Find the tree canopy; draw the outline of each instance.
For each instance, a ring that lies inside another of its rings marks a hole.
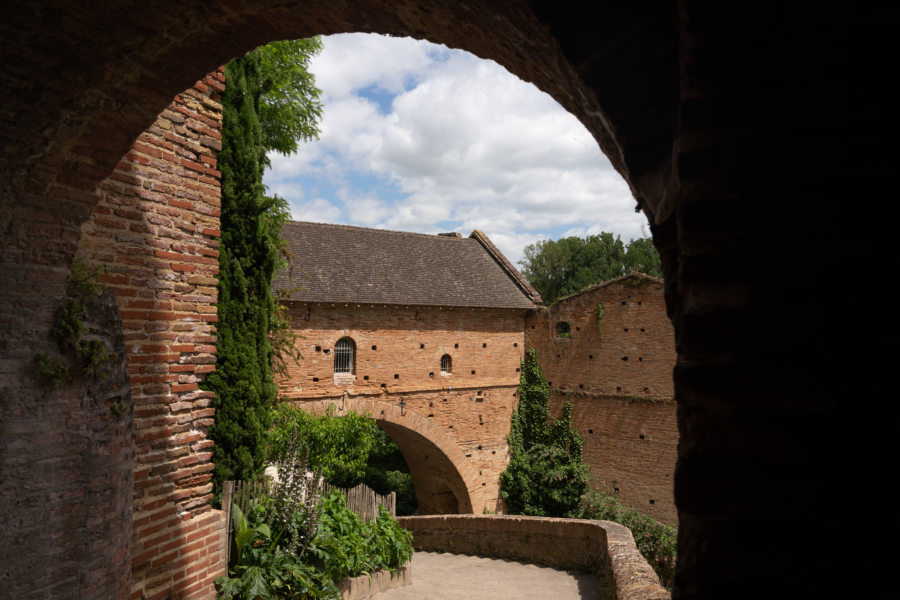
[[[633,270],[657,277],[662,277],[660,258],[650,238],[638,238],[624,245],[620,237],[606,232],[581,238],[577,237],[568,237],[557,240],[544,240],[527,246],[524,251],[524,257],[519,263],[522,267],[522,273],[541,295],[544,303],[549,305],[561,298],[572,294],[592,285],[623,275]]]
[[[226,65],[226,88],[222,98],[223,114],[222,147],[217,159],[221,174],[221,235],[217,315],[217,367],[202,386],[215,392],[216,419],[209,432],[213,441],[214,482],[217,495],[224,479],[250,479],[262,470],[265,456],[265,435],[271,423],[271,412],[277,392],[272,373],[274,354],[270,336],[283,328],[271,290],[272,277],[281,259],[279,251],[283,246],[279,232],[289,213],[284,199],[266,197],[262,174],[269,163],[267,151],[296,152],[298,142],[316,137],[321,106],[312,75],[307,72],[308,60],[322,47],[319,40],[276,42],[256,49]]]

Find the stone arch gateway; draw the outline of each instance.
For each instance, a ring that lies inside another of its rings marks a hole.
[[[883,237],[871,235],[871,214],[886,212],[894,194],[886,122],[896,110],[881,89],[887,73],[897,72],[890,8],[760,5],[740,12],[730,5],[687,0],[577,7],[539,2],[482,0],[456,3],[372,0],[151,3],[120,0],[92,6],[38,0],[5,8],[0,28],[0,195],[0,386],[2,432],[0,506],[13,542],[0,549],[4,590],[15,597],[114,598],[131,594],[132,427],[107,418],[125,376],[124,360],[102,389],[76,380],[54,389],[34,380],[33,357],[55,347],[47,332],[68,277],[83,223],[97,205],[96,190],[137,138],[177,94],[230,58],[271,39],[354,31],[425,37],[493,59],[550,94],[584,123],[627,181],[648,218],[665,270],[667,304],[679,351],[674,377],[681,438],[675,488],[679,519],[679,562],[673,594],[676,598],[753,597],[776,590],[795,597],[843,593],[854,597],[888,579],[869,575],[884,569],[888,554],[877,552],[882,533],[862,520],[844,519],[839,530],[825,526],[850,506],[887,506],[887,493],[879,478],[894,450],[891,435],[880,435],[893,412],[870,389],[891,389],[882,370],[872,368],[871,358],[890,355],[894,321],[890,301],[870,304],[871,326],[836,326],[836,310],[859,305],[859,293],[882,275],[876,256],[890,256]],[[114,307],[105,299],[93,329],[124,353]],[[838,553],[841,567],[822,578],[822,548],[851,545],[860,551]],[[855,482],[835,486],[835,472],[855,474]],[[152,595],[165,597],[167,579],[156,578]],[[161,562],[175,550],[141,559]]]

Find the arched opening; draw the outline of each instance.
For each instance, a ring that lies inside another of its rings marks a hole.
[[[424,37],[491,58],[547,91],[583,121],[630,184],[638,202],[652,217],[654,239],[663,252],[669,311],[678,335],[679,363],[675,371],[682,433],[676,494],[682,521],[676,594],[681,598],[750,595],[780,587],[813,595],[839,588],[859,594],[860,578],[821,578],[820,548],[833,543],[833,532],[822,525],[846,507],[845,498],[831,492],[834,465],[868,465],[892,454],[884,436],[877,437],[882,411],[856,409],[869,403],[851,383],[872,373],[866,357],[889,353],[885,335],[874,341],[864,328],[834,329],[831,306],[854,304],[859,288],[881,276],[872,258],[867,210],[852,215],[835,209],[853,200],[879,209],[892,196],[883,174],[888,94],[846,92],[895,70],[892,53],[882,50],[893,20],[808,10],[743,13],[690,1],[624,7],[597,19],[592,9],[516,2],[427,3],[424,7],[375,0],[336,5],[326,1],[241,4],[212,1],[172,9],[168,3],[112,3],[101,11],[21,2],[6,12],[2,25],[4,86],[2,188],[2,298],[4,399],[3,420],[15,441],[3,446],[3,497],[16,499],[18,513],[10,534],[21,541],[0,555],[9,575],[8,594],[24,597],[60,584],[86,596],[128,597],[130,558],[143,555],[131,544],[131,428],[90,413],[83,381],[50,391],[29,376],[35,353],[51,351],[52,299],[61,299],[83,221],[96,204],[95,189],[174,95],[233,56],[271,39],[357,30]],[[845,523],[845,531],[860,547],[877,546],[881,532],[865,523]],[[841,573],[871,572],[878,553],[859,552],[847,557]],[[854,504],[883,505],[886,500],[878,485],[855,488]],[[812,247],[821,253],[802,270],[765,269],[788,258],[806,257]],[[93,500],[76,506],[58,489],[62,480]],[[135,411],[136,418],[177,420],[182,404],[174,401],[171,415]],[[754,535],[773,526],[794,532],[790,540]],[[834,356],[833,347],[870,349],[863,357]],[[109,485],[96,485],[98,473],[122,473]],[[166,435],[163,423],[136,442]],[[34,464],[43,465],[40,482],[30,476]],[[773,488],[785,502],[770,502]]]
[[[355,373],[355,343],[350,337],[344,337],[335,342],[334,353],[334,372],[336,376],[342,374],[351,375]]]

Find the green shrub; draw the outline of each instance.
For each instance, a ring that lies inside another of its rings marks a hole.
[[[663,585],[668,588],[672,586],[676,556],[677,529],[658,522],[651,518],[625,506],[613,496],[599,490],[592,489],[582,496],[581,505],[581,518],[612,521],[623,525],[631,530],[638,549],[658,575]]]
[[[334,492],[323,500],[323,510],[319,525],[319,533],[309,552],[319,558],[318,566],[334,581],[340,581],[347,578],[384,569],[393,572],[412,557],[412,534],[400,526],[382,506],[375,521],[366,522],[354,512],[346,507],[346,500],[342,494]]]
[[[229,576],[217,579],[218,599],[255,600],[259,598],[311,599],[340,598],[337,584],[347,578],[380,570],[394,571],[412,558],[412,534],[400,526],[382,506],[375,521],[366,522],[346,506],[346,501],[342,494],[335,492],[320,501],[321,514],[315,538],[300,556],[291,550],[297,546],[286,533],[288,528],[269,527],[277,520],[275,502],[267,497],[253,504],[245,517],[236,505],[233,509],[235,540]],[[308,519],[298,511],[298,519]]]

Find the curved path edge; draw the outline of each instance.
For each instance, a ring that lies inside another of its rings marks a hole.
[[[433,515],[397,518],[401,525],[413,533],[415,549],[421,550],[458,553],[523,561],[570,570],[584,570],[608,578],[610,590],[617,600],[670,600],[671,595],[660,583],[656,574],[637,549],[631,531],[622,525],[607,521],[518,516],[514,515]]]

